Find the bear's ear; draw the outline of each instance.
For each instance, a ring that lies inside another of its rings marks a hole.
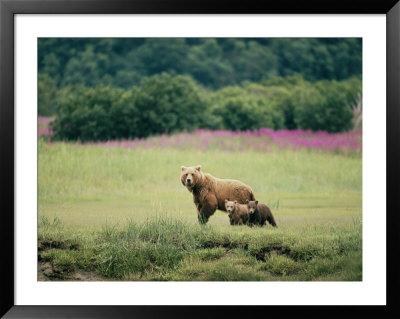
[[[255,204],[258,205],[258,201],[255,201]]]
[[[181,166],[181,171],[183,171],[187,168],[185,166]]]
[[[246,203],[249,203],[249,200],[247,198]]]
[[[199,171],[201,170],[201,165],[198,165],[194,168]]]
[[[237,200],[235,200],[234,203],[237,204]]]
[[[228,199],[225,199],[225,203],[229,202],[228,201]]]

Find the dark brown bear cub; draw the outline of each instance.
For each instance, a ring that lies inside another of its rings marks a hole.
[[[263,204],[259,204],[258,201],[247,201],[247,204],[249,216],[249,224],[250,226],[254,225],[258,225],[263,226],[267,220],[273,227],[277,227],[277,225],[271,211],[267,205]]]
[[[225,200],[225,208],[229,215],[230,223],[232,225],[239,225],[248,224],[249,217],[247,205],[243,205],[238,203],[236,200],[234,201]]]

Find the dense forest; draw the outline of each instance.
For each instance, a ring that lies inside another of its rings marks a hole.
[[[346,131],[353,128],[353,105],[360,99],[362,66],[362,42],[359,38],[150,38],[39,38],[38,43],[38,114],[46,116],[55,116],[55,138],[70,140],[105,140],[115,138],[132,138],[204,127],[216,129],[247,130],[261,127],[294,129],[298,128],[334,132]]]

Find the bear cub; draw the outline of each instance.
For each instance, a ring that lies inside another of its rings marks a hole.
[[[248,224],[249,219],[249,215],[247,205],[239,204],[236,200],[234,201],[230,201],[226,199],[225,202],[225,207],[229,217],[231,226],[232,225],[239,225]]]
[[[267,205],[263,204],[259,204],[258,201],[247,201],[247,207],[249,216],[249,220],[248,222],[250,226],[257,225],[263,226],[266,222],[267,220],[273,227],[277,227],[277,225],[271,211]]]

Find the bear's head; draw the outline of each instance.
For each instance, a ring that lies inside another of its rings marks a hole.
[[[225,208],[229,215],[231,215],[235,210],[235,208],[237,203],[236,199],[235,201],[230,201],[227,199],[225,199]]]
[[[198,166],[193,166],[189,167],[181,166],[181,183],[188,188],[193,188],[199,181],[202,178],[201,165],[196,165]]]
[[[247,200],[247,202],[248,210],[249,214],[254,214],[257,209],[258,201],[251,201]]]

